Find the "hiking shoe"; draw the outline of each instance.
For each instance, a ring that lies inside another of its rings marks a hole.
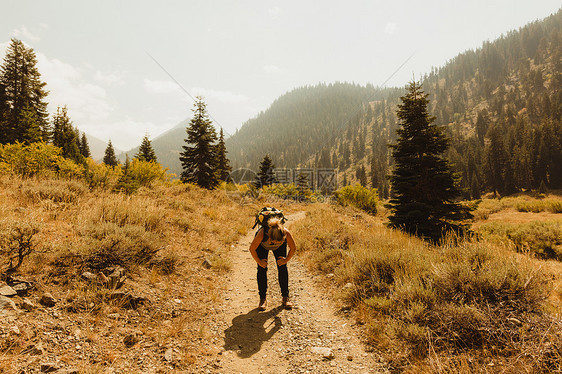
[[[284,309],[291,310],[293,308],[293,304],[292,303],[289,299],[288,297],[283,297],[283,299],[282,304]]]
[[[265,299],[260,299],[259,305],[258,306],[258,310],[261,311],[265,311],[267,307],[267,300]]]

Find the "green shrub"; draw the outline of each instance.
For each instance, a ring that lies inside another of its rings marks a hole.
[[[338,203],[345,206],[351,205],[363,210],[371,214],[377,214],[377,205],[379,200],[377,190],[374,188],[368,188],[358,184],[352,186],[346,186],[336,191],[335,193]]]
[[[114,223],[106,222],[101,224],[94,224],[81,228],[80,234],[85,237],[85,241],[83,257],[84,264],[88,267],[94,269],[102,269],[114,265],[119,265],[129,268],[136,265],[144,265],[149,263],[154,259],[158,252],[165,247],[165,243],[157,234],[147,231],[141,226],[127,224],[120,226]]]
[[[73,161],[64,159],[61,155],[61,149],[52,145],[40,142],[27,145],[20,143],[0,145],[0,161],[3,165],[0,169],[7,170],[13,173],[27,177],[39,175],[46,175],[60,173],[65,176],[79,176],[81,173],[81,166],[77,165]]]
[[[160,181],[164,182],[169,181],[171,175],[167,174],[167,168],[163,168],[159,163],[152,161],[143,161],[136,159],[129,161],[128,158],[122,169],[122,173],[115,187],[116,190],[121,191],[127,194],[131,194],[135,192],[142,186],[147,187],[156,181]]]
[[[479,230],[486,238],[499,242],[503,242],[507,241],[513,244],[518,251],[525,252],[529,251],[541,258],[562,260],[562,228],[559,222],[545,222],[535,221],[523,224],[514,224],[494,222],[487,223],[481,226]]]
[[[556,200],[552,199],[554,200],[549,200],[546,205],[546,210],[547,210],[552,213],[562,213],[562,200],[558,199]]]
[[[316,206],[307,219],[297,223],[293,231],[302,247],[307,249],[306,259],[315,270],[333,271],[332,266],[323,266],[325,259],[339,258],[334,280],[346,305],[355,309],[367,328],[366,340],[378,346],[392,367],[408,372],[411,362],[420,360],[424,362],[459,355],[467,355],[472,360],[477,360],[481,352],[493,349],[492,359],[503,357],[518,357],[523,352],[534,352],[533,361],[528,367],[535,368],[550,364],[552,359],[559,360],[562,347],[562,327],[545,310],[552,287],[552,274],[541,271],[531,259],[494,246],[489,242],[456,239],[434,246],[376,224],[374,217],[366,217],[359,222],[353,218],[333,211],[331,206]],[[333,256],[329,249],[338,247],[350,233],[356,233],[348,249],[337,252],[341,257]],[[313,226],[309,222],[323,222]]]
[[[520,212],[528,212],[537,213],[541,212],[545,210],[546,204],[541,200],[537,200],[533,201],[528,201],[520,202],[516,204],[516,210]]]
[[[112,167],[103,163],[98,164],[90,158],[87,158],[85,164],[84,177],[87,184],[92,188],[111,188],[115,185],[121,174],[121,170],[119,166]]]

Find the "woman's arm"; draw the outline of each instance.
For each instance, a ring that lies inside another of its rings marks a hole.
[[[279,258],[277,261],[278,265],[281,266],[287,263],[294,255],[296,251],[296,245],[292,236],[289,230],[285,229],[286,237],[287,244],[289,248],[289,251],[286,258]]]
[[[263,268],[267,268],[267,260],[263,260],[259,258],[256,251],[261,242],[262,242],[264,235],[263,229],[260,229],[254,238],[250,246],[249,250],[253,258],[256,262],[257,264]]]

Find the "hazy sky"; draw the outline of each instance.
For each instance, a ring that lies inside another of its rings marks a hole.
[[[116,147],[125,150],[138,145],[146,132],[152,139],[191,115],[193,100],[171,79],[169,74],[191,95],[203,95],[212,116],[228,133],[232,133],[246,121],[268,107],[277,97],[299,86],[344,81],[380,86],[408,57],[413,56],[386,85],[403,86],[414,76],[419,77],[465,50],[478,47],[486,40],[494,40],[503,33],[554,13],[561,7],[560,0],[406,1],[156,1],[47,1],[3,0],[0,28],[0,54],[2,58],[11,36],[21,39],[38,53],[39,70],[50,91],[48,98],[50,114],[60,105],[67,105],[70,117],[81,130],[104,140],[110,138]]]

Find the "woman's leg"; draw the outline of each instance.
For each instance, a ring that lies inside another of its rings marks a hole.
[[[288,298],[289,296],[288,277],[288,273],[287,264],[281,266],[277,265],[278,273],[279,284],[281,289],[281,293],[284,298]],[[276,260],[282,257],[287,257],[287,244],[285,243],[278,248],[278,249],[274,251],[274,255]]]
[[[267,268],[264,268],[258,265],[257,268],[257,279],[259,295],[261,300],[266,299],[267,293]],[[268,256],[268,251],[260,245],[256,250],[258,257],[263,260],[263,259],[267,260]]]

